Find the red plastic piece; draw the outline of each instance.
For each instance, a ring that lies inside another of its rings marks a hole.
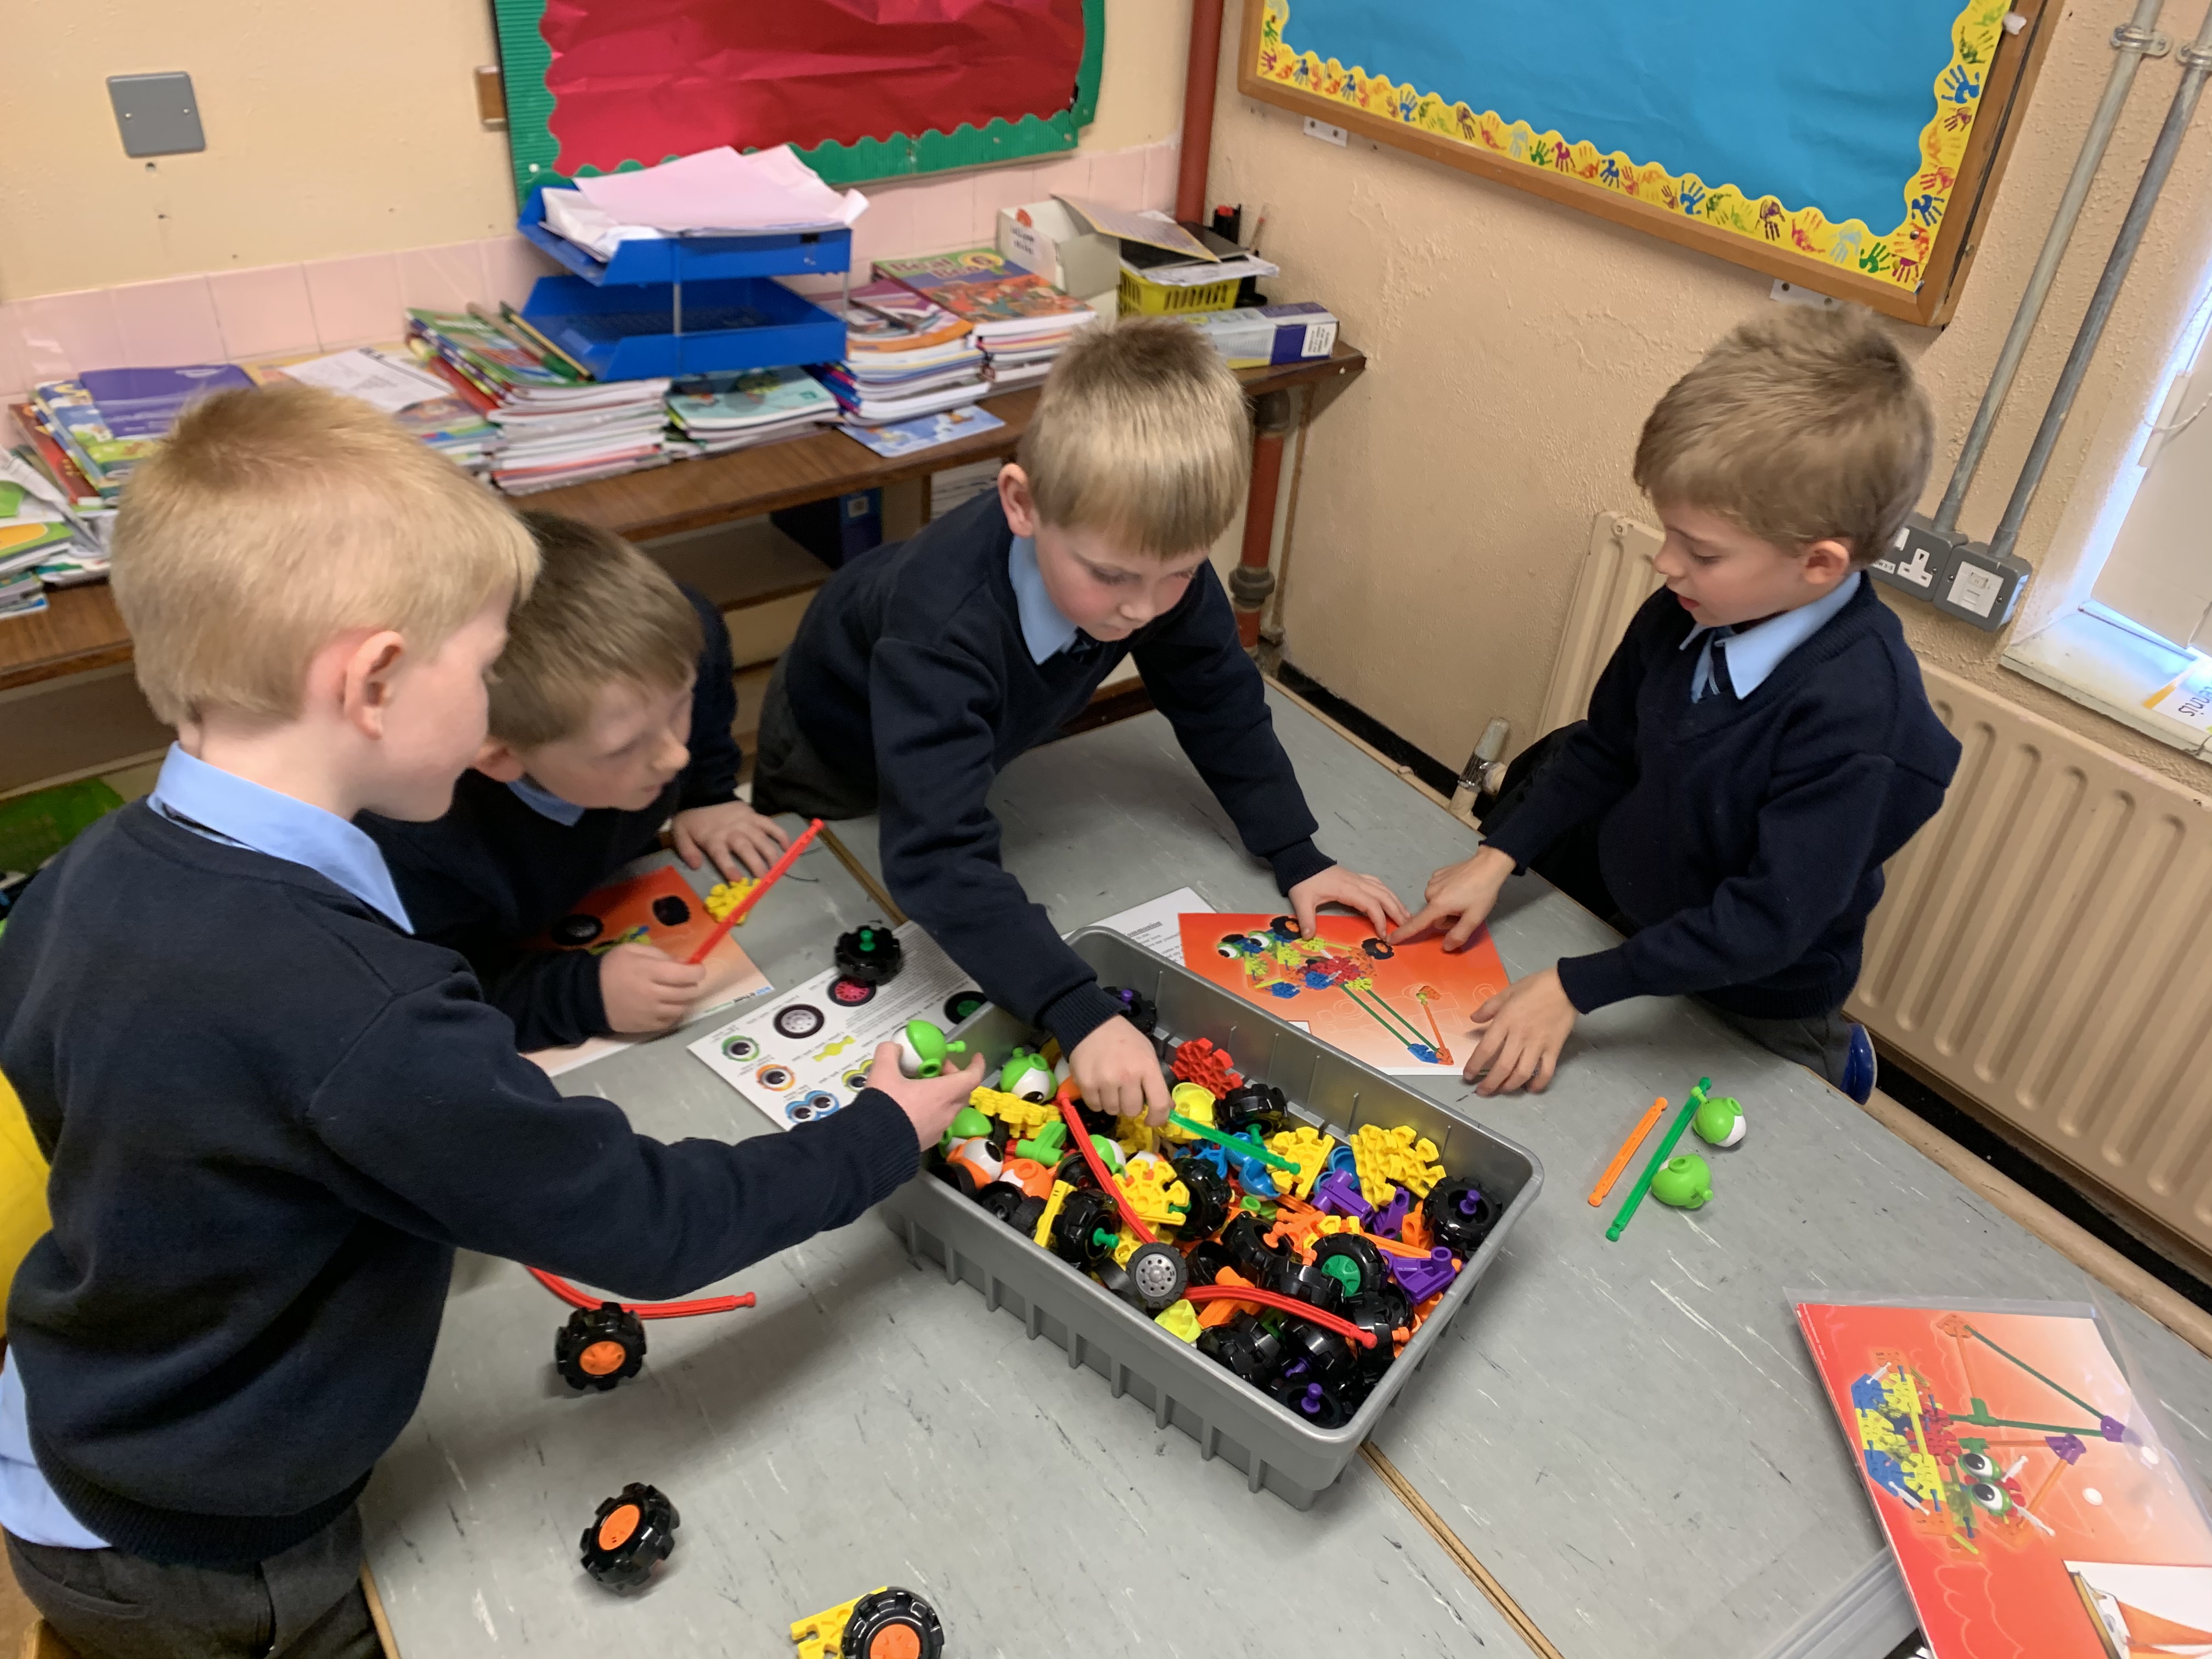
[[[750,891],[718,924],[687,959],[687,965],[697,965],[749,914],[750,910],[787,871],[823,827],[823,820],[817,817],[813,819]]]
[[[1315,1323],[1364,1347],[1372,1348],[1376,1343],[1372,1334],[1297,1298],[1275,1292],[1247,1286],[1194,1286],[1185,1290],[1185,1298],[1194,1304],[1223,1300],[1258,1303]]]
[[[1072,1102],[1072,1079],[1062,1084],[1056,1102],[1078,1148],[1095,1177],[1103,1194],[1118,1199],[1121,1190],[1100,1159]],[[1117,1202],[1116,1207],[1125,1225],[1146,1244],[1160,1242],[1127,1204]]]
[[[1242,1074],[1233,1069],[1232,1056],[1205,1038],[1194,1038],[1178,1046],[1171,1069],[1177,1080],[1197,1083],[1212,1091],[1218,1100],[1244,1082]]]
[[[672,1318],[721,1313],[757,1305],[755,1294],[748,1292],[734,1295],[659,1304],[622,1304],[623,1310],[641,1319]],[[604,1298],[591,1297],[556,1276],[533,1267],[526,1270],[556,1297],[576,1308],[590,1310],[601,1307]]]

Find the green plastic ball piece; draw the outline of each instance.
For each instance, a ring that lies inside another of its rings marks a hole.
[[[1694,1209],[1701,1207],[1711,1196],[1711,1170],[1703,1158],[1692,1154],[1680,1154],[1671,1158],[1650,1182],[1650,1194],[1654,1200],[1676,1208]]]
[[[1003,1066],[997,1086],[1000,1091],[1034,1102],[1051,1099],[1056,1085],[1052,1068],[1038,1054],[1024,1048],[1016,1048]]]
[[[1705,1099],[1693,1119],[1692,1127],[1699,1139],[1717,1148],[1730,1148],[1742,1141],[1747,1125],[1739,1103],[1734,1097],[1720,1097]]]
[[[994,1127],[994,1120],[988,1114],[973,1106],[962,1107],[955,1115],[946,1134],[947,1141],[991,1133]]]

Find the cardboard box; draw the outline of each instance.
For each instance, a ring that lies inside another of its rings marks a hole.
[[[1310,301],[1193,314],[1185,319],[1209,340],[1234,368],[1297,362],[1330,356],[1339,331],[1339,321],[1320,304]]]
[[[996,246],[1002,258],[1042,276],[1071,295],[1089,299],[1117,288],[1120,265],[1119,240],[1085,229],[1063,204],[1054,198],[1000,210]]]

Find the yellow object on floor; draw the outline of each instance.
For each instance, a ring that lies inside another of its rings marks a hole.
[[[4,1334],[4,1292],[15,1270],[33,1244],[51,1226],[46,1200],[47,1165],[33,1136],[19,1098],[4,1077],[0,1077],[0,1334]]]

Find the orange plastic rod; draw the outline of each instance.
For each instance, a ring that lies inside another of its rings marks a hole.
[[[1592,1207],[1601,1205],[1643,1141],[1660,1119],[1668,1103],[1663,1097],[1656,1099],[1607,1167],[1589,1196],[1588,1202]]]

